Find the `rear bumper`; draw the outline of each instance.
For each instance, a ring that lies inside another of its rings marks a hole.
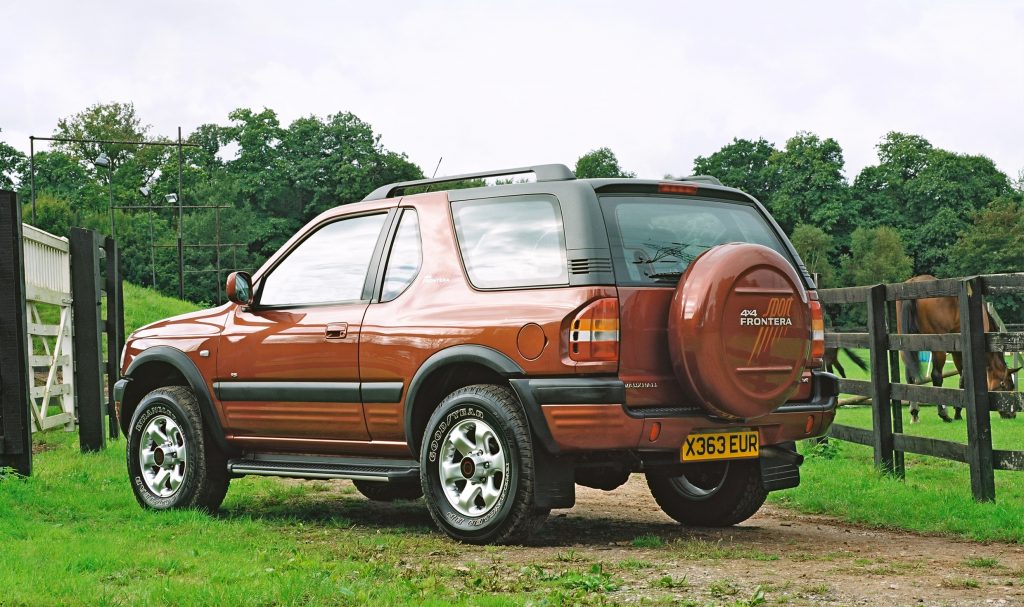
[[[787,403],[771,414],[744,422],[728,421],[708,417],[704,412],[666,408],[646,409],[630,409],[625,406],[625,390],[622,380],[591,378],[526,379],[510,380],[526,410],[533,433],[549,453],[554,454],[593,451],[629,450],[646,451],[677,451],[693,430],[733,429],[737,427],[756,429],[763,447],[823,435],[834,420],[837,403],[838,384],[835,375],[814,370],[811,400],[799,403]]]

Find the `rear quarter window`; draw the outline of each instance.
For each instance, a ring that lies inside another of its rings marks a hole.
[[[568,285],[568,273],[562,217],[558,201],[552,196],[530,195],[452,202],[453,220],[462,258],[470,281],[474,287],[482,289],[500,289]]]
[[[617,282],[621,284],[649,284],[667,282],[674,284],[694,259],[705,251],[720,244],[742,242],[764,245],[778,252],[792,263],[791,255],[768,222],[754,206],[735,202],[661,196],[616,196],[601,196],[601,203],[611,244]]]

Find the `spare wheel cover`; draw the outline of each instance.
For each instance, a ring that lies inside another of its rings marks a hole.
[[[777,252],[765,246],[746,243],[731,243],[710,248],[693,262],[680,281],[671,304],[668,323],[669,345],[675,374],[685,392],[709,413],[729,419],[748,419],[766,415],[788,400],[796,391],[810,354],[810,315],[806,290],[792,265]]]

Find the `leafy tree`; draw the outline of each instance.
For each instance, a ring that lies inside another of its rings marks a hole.
[[[912,261],[906,253],[900,235],[895,229],[885,226],[875,228],[856,228],[851,237],[851,254],[844,264],[843,271],[845,282],[850,286],[868,285],[882,283],[892,283],[904,281],[912,275]]]
[[[26,159],[25,155],[11,146],[1,141],[0,142],[0,189],[13,190],[17,182],[18,176],[25,172]]]
[[[591,151],[579,158],[576,163],[574,172],[578,178],[634,178],[636,174],[622,169],[616,156],[609,148],[603,147]]]
[[[150,127],[141,123],[133,103],[115,103],[95,104],[76,114],[59,120],[53,137],[69,139],[95,139],[115,141],[144,141]],[[53,148],[85,162],[92,162],[103,152],[109,157],[113,168],[120,166],[140,152],[140,146],[132,145],[76,142],[54,142]]]
[[[818,275],[818,287],[825,288],[835,286],[835,271],[829,260],[834,248],[833,238],[819,227],[799,223],[794,230],[791,239],[793,244],[810,273]]]
[[[699,156],[694,160],[693,174],[711,175],[717,178],[725,185],[740,189],[750,194],[766,205],[770,205],[772,197],[778,186],[777,175],[769,164],[770,157],[778,151],[772,143],[762,138],[755,141],[735,138],[731,142],[707,157]]]
[[[783,150],[772,155],[769,160],[769,168],[778,176],[777,188],[770,200],[769,207],[775,218],[788,234],[799,223],[807,223],[818,226],[827,232],[845,233],[844,222],[851,212],[849,190],[843,174],[844,161],[841,146],[832,138],[821,139],[815,134],[802,132],[788,140]]]

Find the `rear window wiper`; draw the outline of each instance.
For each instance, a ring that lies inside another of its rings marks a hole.
[[[670,271],[668,272],[660,272],[647,275],[647,277],[654,280],[661,281],[665,282],[674,281],[680,278],[684,273],[683,271]]]

